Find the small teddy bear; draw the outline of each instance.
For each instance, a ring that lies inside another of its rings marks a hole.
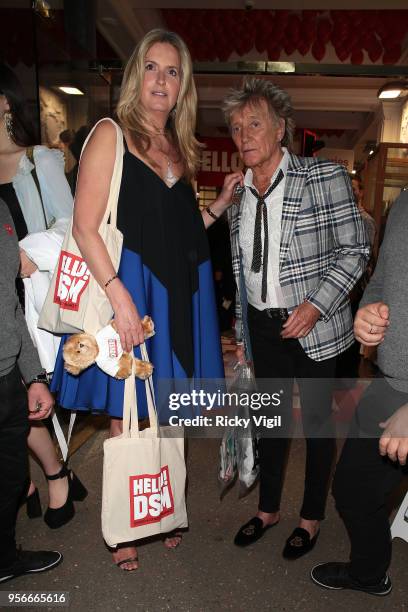
[[[65,368],[70,374],[77,375],[83,370],[95,363],[107,374],[118,379],[124,379],[129,377],[131,373],[133,356],[123,351],[114,319],[108,325],[103,328],[94,336],[88,333],[78,333],[71,336],[65,343],[63,349],[63,355],[65,363]],[[136,377],[144,380],[151,376],[153,369],[153,364],[134,357]],[[147,314],[142,321],[145,340],[155,335],[153,320]]]

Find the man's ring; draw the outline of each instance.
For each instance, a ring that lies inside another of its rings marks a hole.
[[[371,334],[375,333],[373,331],[373,325],[371,325],[370,328],[369,333]]]

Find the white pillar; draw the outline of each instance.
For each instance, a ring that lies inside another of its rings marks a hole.
[[[383,120],[379,127],[378,142],[391,142],[396,143],[400,142],[401,120],[403,101],[397,99],[392,101],[382,101]]]

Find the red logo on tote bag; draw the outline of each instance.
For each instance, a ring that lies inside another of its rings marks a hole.
[[[57,276],[54,295],[54,303],[58,304],[63,309],[77,311],[79,310],[81,296],[89,283],[90,273],[85,261],[80,257],[65,251],[61,251],[60,257],[58,265]]]
[[[164,466],[159,474],[152,475],[146,474],[138,476],[131,476],[129,480],[130,482],[130,526],[135,527],[157,522],[166,516],[174,513],[174,500],[170,482],[168,466]]]

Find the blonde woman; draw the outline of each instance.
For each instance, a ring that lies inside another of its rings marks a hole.
[[[121,264],[117,276],[98,230],[106,206],[114,163],[116,136],[114,127],[108,120],[98,125],[82,156],[76,194],[74,218],[74,236],[90,269],[111,302],[122,345],[128,352],[143,341],[141,318],[148,313],[156,324],[156,334],[148,343],[149,356],[155,367],[153,380],[180,378],[218,378],[223,376],[223,370],[212,277],[205,226],[214,220],[208,213],[203,222],[191,183],[199,159],[199,145],[194,136],[197,100],[190,56],[184,43],[176,34],[154,29],[142,39],[126,66],[116,115],[124,132],[125,150],[121,188],[118,206],[118,226],[124,236]],[[60,360],[54,378],[54,388],[60,388],[59,400],[62,406],[105,411],[111,415],[111,436],[120,434],[124,383],[106,375],[96,367],[91,367],[76,378],[64,372]],[[128,542],[113,552],[114,561],[123,570],[132,571],[138,567],[136,548]],[[229,176],[219,199],[213,206],[213,217],[221,214],[230,203],[233,186],[241,179],[241,173]],[[173,535],[164,541],[170,549],[180,544],[180,535]],[[139,407],[143,388],[138,388]]]

